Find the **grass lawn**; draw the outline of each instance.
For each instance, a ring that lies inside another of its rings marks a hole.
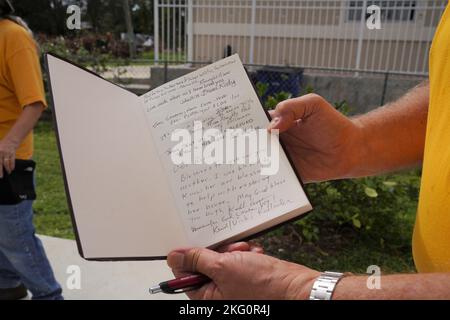
[[[36,179],[38,199],[34,202],[34,209],[35,213],[34,222],[38,233],[58,237],[73,239],[74,237],[66,200],[64,188],[56,142],[56,138],[50,122],[41,121],[35,130],[35,151],[34,158],[37,162]]]
[[[414,267],[411,254],[410,238],[415,216],[416,195],[411,197],[412,209],[407,212],[401,232],[402,238],[400,245],[393,247],[387,247],[377,239],[368,239],[348,230],[322,230],[317,243],[306,243],[292,231],[292,227],[288,225],[256,239],[260,243],[265,247],[267,253],[282,258],[304,264],[319,270],[330,270],[354,272],[365,272],[368,265],[377,265],[381,267],[382,272],[390,273],[395,272],[414,272]],[[41,121],[35,131],[35,159],[37,163],[37,184],[38,200],[34,203],[36,229],[38,233],[58,237],[73,239],[74,237],[66,201],[55,137],[51,123]]]

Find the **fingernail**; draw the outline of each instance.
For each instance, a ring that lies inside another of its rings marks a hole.
[[[275,126],[279,123],[280,119],[279,117],[275,117],[275,119],[274,117],[270,123],[268,128],[271,129],[275,127],[277,127]]]
[[[253,247],[251,251],[257,253],[263,253],[263,249],[258,247],[254,248]]]
[[[169,254],[167,262],[169,266],[170,267],[174,269],[179,269],[183,268],[184,262],[184,254],[179,252],[174,252],[170,254]]]

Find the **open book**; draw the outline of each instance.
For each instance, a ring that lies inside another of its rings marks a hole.
[[[268,118],[238,56],[234,55],[169,82],[141,96],[136,95],[86,70],[52,54],[46,54],[54,111],[54,117],[67,195],[79,251],[83,258],[93,260],[163,259],[173,249],[192,246],[213,247],[223,243],[244,239],[282,223],[297,218],[312,209],[299,178],[283,150],[279,148],[276,174],[261,174],[268,161],[252,163],[247,159],[257,159],[256,155],[274,153],[280,142],[268,133],[268,144],[258,143],[255,153],[254,143],[245,146],[245,154],[240,156],[238,151],[222,163],[212,163],[201,157],[212,144],[220,145],[220,133],[230,129],[243,129],[241,135],[252,129],[267,133]],[[193,148],[192,164],[179,161],[189,147]],[[197,139],[209,129],[214,129],[206,142]],[[181,135],[190,132],[195,137],[191,140],[182,142]],[[214,158],[220,153],[216,148],[210,155]],[[179,140],[173,140],[176,132]]]

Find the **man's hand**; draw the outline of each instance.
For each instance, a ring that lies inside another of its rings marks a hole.
[[[280,136],[297,169],[305,182],[311,182],[350,177],[352,168],[356,166],[360,159],[362,151],[362,132],[357,120],[352,120],[344,116],[319,95],[315,94],[308,94],[301,97],[284,101],[278,104],[275,110],[271,111],[272,121],[269,126],[269,130],[280,129]]]
[[[414,88],[398,100],[361,116],[348,118],[341,114],[323,98],[315,94],[310,94],[297,98],[284,101],[278,104],[275,110],[271,112],[272,120],[268,129],[279,129],[281,133],[280,138],[284,143],[298,171],[305,182],[311,182],[344,178],[352,178],[380,174],[419,165],[423,158],[429,95],[429,84],[425,82]]]
[[[17,146],[17,145],[11,142],[6,139],[4,139],[0,141],[0,178],[3,178],[4,174],[4,170],[5,170],[9,173],[10,173],[14,170],[15,166],[15,154]]]
[[[211,282],[194,291],[186,292],[191,299],[308,299],[313,283],[320,273],[303,266],[284,261],[252,251],[236,251],[220,253],[207,249],[193,248],[195,249],[175,250],[168,255],[168,264],[173,270],[176,277],[184,276],[194,273],[200,273],[212,278]]]
[[[259,253],[263,249],[241,242],[221,248],[218,253],[207,249],[182,249],[171,252],[168,256],[168,263],[177,278],[194,273],[200,273],[212,278],[211,282],[194,291],[186,292],[191,299],[288,299],[308,299],[314,282],[321,273],[304,266],[284,261]],[[380,289],[375,290],[368,288],[368,275],[344,277],[338,284],[333,295],[333,300],[363,299],[450,299],[450,273],[424,273],[420,274],[403,274],[382,276]]]
[[[9,174],[15,169],[15,153],[20,144],[32,130],[44,109],[44,104],[41,102],[37,102],[29,105],[25,106],[22,113],[6,136],[0,141],[0,178],[3,178],[4,172],[4,168]]]
[[[240,242],[233,243],[225,245],[222,246],[216,249],[217,252],[221,252],[222,253],[227,252],[242,251],[246,251],[258,253],[264,253],[264,249],[260,246],[249,241],[249,242],[240,241]],[[180,251],[184,251],[183,249]]]

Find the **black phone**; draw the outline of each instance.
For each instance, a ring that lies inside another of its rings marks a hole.
[[[17,159],[15,163],[15,169],[9,175],[3,168],[3,178],[0,178],[0,205],[12,205],[17,204],[25,200],[35,200],[36,196],[34,178],[34,172],[37,164],[32,160],[23,160]]]

